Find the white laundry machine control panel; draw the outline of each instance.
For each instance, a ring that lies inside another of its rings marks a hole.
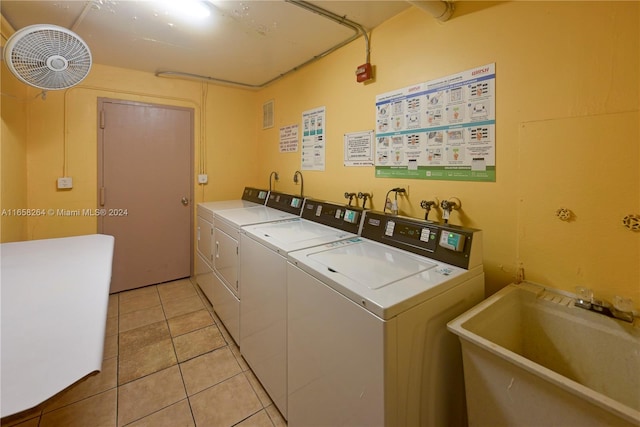
[[[393,246],[426,257],[462,268],[468,269],[483,261],[473,254],[481,254],[481,238],[478,243],[474,249],[474,236],[480,234],[480,230],[465,228],[449,224],[443,224],[406,217],[390,215],[378,212],[367,211],[363,222],[361,235],[366,238]]]
[[[269,195],[269,191],[250,187],[245,187],[243,192],[242,199],[243,200],[254,202],[262,205],[266,204]]]
[[[289,213],[294,214],[299,216],[303,207],[304,203],[304,198],[284,193],[275,192],[271,191],[269,194],[266,206],[280,210]]]
[[[358,207],[340,205],[334,203],[315,200],[307,198],[302,213],[302,218],[311,221],[352,233],[358,234],[360,227],[361,220],[363,216],[363,209]]]

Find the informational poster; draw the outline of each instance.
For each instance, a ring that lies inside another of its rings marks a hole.
[[[282,152],[298,152],[298,132],[299,128],[298,124],[293,124],[284,127],[280,127],[280,131],[279,150],[282,154]]]
[[[374,132],[372,130],[360,132],[348,133],[344,135],[344,166],[374,166],[374,146],[373,142],[374,138]]]
[[[301,170],[312,170],[325,171],[325,161],[326,107],[319,107],[315,109],[306,111],[302,113],[303,131],[302,143],[301,164]]]
[[[481,181],[495,181],[495,63],[493,63],[431,81],[376,96],[376,128],[375,155],[376,177],[389,177],[440,180]]]

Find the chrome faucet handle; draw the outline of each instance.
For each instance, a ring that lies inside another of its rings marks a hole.
[[[593,291],[588,288],[579,286],[575,288],[577,294],[574,304],[575,306],[621,320],[633,323],[634,319],[633,307],[633,303],[631,299],[618,296],[614,297],[614,303],[612,304],[600,299],[593,298]]]
[[[630,298],[626,298],[621,296],[615,296],[614,299],[613,305],[611,309],[613,316],[621,320],[624,320],[629,322],[633,322],[634,318],[633,309],[633,302]]]
[[[372,197],[371,193],[362,192],[358,192],[357,197],[357,198],[362,199],[363,199],[363,203],[362,208],[364,209],[366,208],[366,204],[368,199],[370,200]]]
[[[432,200],[426,201],[428,200],[422,200],[420,203],[421,208],[425,210],[425,214],[424,219],[427,220],[431,209],[435,207],[437,208],[437,202]]]
[[[627,298],[620,296],[615,296],[614,298],[614,302],[613,304],[616,309],[621,311],[632,312],[633,310],[633,302],[631,298]]]
[[[356,194],[352,192],[345,192],[344,195],[345,198],[348,199],[348,205],[351,206],[352,201],[355,196],[356,198]]]
[[[428,211],[433,207],[437,207],[437,203],[434,201],[432,201],[422,200],[420,203],[421,208],[426,210]]]

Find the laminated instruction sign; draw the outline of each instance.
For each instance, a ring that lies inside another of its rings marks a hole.
[[[374,137],[374,132],[371,130],[367,131],[349,133],[344,135],[344,166],[370,166],[374,165],[373,141]]]
[[[325,139],[326,131],[325,127],[326,121],[326,107],[319,107],[314,109],[303,112],[302,118],[303,126],[301,164],[301,170],[312,170],[325,171]]]
[[[376,177],[410,178],[419,179],[471,181],[495,181],[495,63],[479,67],[456,74],[376,96],[376,116],[375,161]]]

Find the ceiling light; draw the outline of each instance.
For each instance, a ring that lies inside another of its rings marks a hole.
[[[198,0],[167,0],[160,3],[166,10],[168,14],[181,15],[181,16],[193,19],[204,19],[211,15],[211,9],[205,2]]]

